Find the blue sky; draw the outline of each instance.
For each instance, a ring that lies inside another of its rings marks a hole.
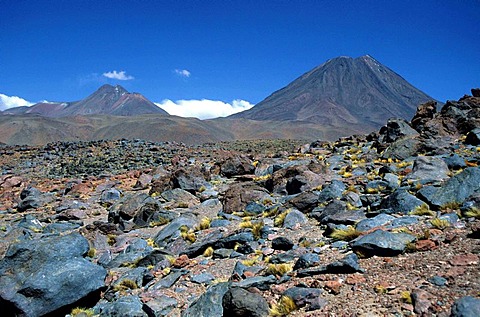
[[[58,101],[72,101],[84,98],[105,83],[120,84],[130,91],[140,92],[154,102],[188,100],[220,101],[232,105],[234,100],[243,100],[255,104],[309,70],[331,58],[343,55],[355,57],[369,54],[431,96],[440,100],[457,99],[480,85],[480,0],[446,1],[301,1],[151,1],[61,0],[53,1],[31,0],[0,0],[0,93],[6,96],[18,96],[31,102],[43,100]]]

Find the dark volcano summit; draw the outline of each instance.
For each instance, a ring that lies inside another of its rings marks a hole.
[[[338,57],[330,60],[306,73],[285,87],[275,92],[250,110],[230,116],[234,118],[244,118],[258,120],[292,120],[312,122],[334,127],[351,126],[357,126],[359,130],[380,127],[389,117],[402,117],[406,119],[411,119],[418,105],[434,98],[432,98],[410,84],[399,75],[370,56],[366,55],[358,58]]]

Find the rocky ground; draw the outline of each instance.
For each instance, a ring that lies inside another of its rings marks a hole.
[[[433,103],[421,105],[411,122],[393,118],[377,133],[340,139],[335,142],[255,141],[189,146],[173,143],[153,143],[135,140],[54,143],[41,147],[0,147],[0,306],[4,316],[281,316],[480,316],[480,274],[479,270],[480,234],[480,91],[472,90],[473,96],[446,103],[439,113]]]

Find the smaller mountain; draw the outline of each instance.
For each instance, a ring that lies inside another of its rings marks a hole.
[[[104,115],[127,116],[133,116],[147,114],[153,114],[168,115],[168,113],[154,104],[142,95],[138,93],[129,93],[126,89],[119,85],[114,86],[106,84],[102,86],[92,94],[86,98],[75,102],[44,102],[38,103],[30,107],[22,107],[10,109],[3,114],[34,114],[46,117],[63,117],[81,115]]]

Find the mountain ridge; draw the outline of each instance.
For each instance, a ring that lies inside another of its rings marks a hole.
[[[167,115],[169,114],[139,93],[129,93],[126,89],[119,85],[114,86],[106,84],[103,85],[93,93],[81,100],[72,102],[41,102],[27,108],[21,109],[17,108],[7,109],[3,114],[34,114],[47,117],[64,117],[80,115],[95,115],[99,114],[125,116],[133,116],[145,114],[158,114]]]

